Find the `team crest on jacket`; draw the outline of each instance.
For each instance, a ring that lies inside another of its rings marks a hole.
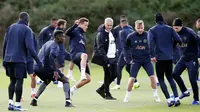
[[[82,39],[78,42],[81,44],[85,45],[85,43]]]
[[[184,40],[188,39],[186,38],[188,37],[183,37]]]
[[[147,43],[147,39],[144,39],[143,42],[146,43]]]

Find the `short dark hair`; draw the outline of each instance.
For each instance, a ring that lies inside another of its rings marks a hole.
[[[178,18],[175,18],[173,21],[172,26],[183,26],[183,22],[182,19]]]
[[[127,19],[126,15],[120,15],[120,21],[123,19]]]
[[[83,17],[79,19],[79,23],[82,24],[85,22],[89,22],[89,20],[87,18]]]
[[[51,21],[57,21],[59,19],[55,18],[52,18]]]
[[[24,20],[28,20],[29,18],[29,14],[26,12],[21,12],[19,15],[19,19]]]
[[[59,36],[64,36],[64,31],[62,30],[55,30],[54,33],[54,38],[61,37]]]
[[[67,24],[67,21],[63,19],[58,19],[57,24],[57,26],[60,26],[65,24],[66,22]]]
[[[126,15],[120,15],[120,23],[125,24],[127,24],[128,23],[128,19],[127,19]]]

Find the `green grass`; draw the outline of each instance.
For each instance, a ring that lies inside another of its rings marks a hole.
[[[117,101],[107,101],[103,99],[94,91],[101,85],[97,82],[103,79],[103,69],[92,64],[91,68],[92,82],[84,87],[76,91],[73,97],[73,103],[77,106],[74,108],[64,108],[64,95],[63,90],[55,85],[51,84],[47,87],[46,91],[42,94],[38,102],[38,107],[32,107],[29,105],[31,100],[30,95],[30,77],[25,80],[24,88],[23,97],[25,101],[22,103],[23,107],[28,108],[30,112],[162,112],[169,112],[173,111],[178,112],[196,112],[200,110],[200,106],[191,106],[192,99],[192,95],[188,98],[186,98],[181,101],[182,105],[176,108],[175,107],[169,108],[167,106],[166,101],[159,87],[159,95],[162,101],[162,102],[158,103],[154,102],[153,97],[152,90],[150,87],[150,83],[149,79],[146,74],[146,73],[142,68],[138,75],[138,80],[140,83],[140,88],[132,92],[130,102],[128,103],[123,103],[122,101],[124,97],[126,89],[128,78],[128,74],[123,70],[123,77],[121,86],[121,90],[111,91],[112,95],[117,98]],[[8,97],[7,92],[7,87],[9,83],[9,79],[6,77],[4,69],[0,67],[0,96],[1,94],[0,101],[0,112],[7,112]],[[189,89],[191,87],[188,81],[188,77],[186,71],[182,75]],[[75,68],[73,74],[77,80],[80,78],[79,72],[77,68]],[[72,81],[71,86],[75,84]],[[111,87],[115,85],[112,83]],[[65,69],[65,73],[68,71]],[[169,88],[170,92],[172,90]]]

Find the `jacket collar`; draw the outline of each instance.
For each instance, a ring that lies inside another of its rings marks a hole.
[[[28,24],[28,23],[24,20],[20,20],[16,23],[21,24],[29,25]]]
[[[77,30],[81,32],[82,33],[84,33],[84,31],[81,27],[77,27]]]

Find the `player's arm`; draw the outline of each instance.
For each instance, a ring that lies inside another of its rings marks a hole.
[[[44,43],[45,33],[46,35],[46,29],[44,29],[39,33],[38,40],[38,49],[42,49],[41,48]]]
[[[131,40],[131,35],[128,35],[127,39],[125,41],[124,45],[124,49],[123,53],[124,51],[124,56],[126,63],[129,63],[127,64],[131,63],[131,55],[130,50],[131,46],[131,42],[130,38]]]
[[[148,31],[147,40],[148,38],[148,43],[150,51],[150,54],[153,59],[155,56],[155,35],[151,29]]]
[[[56,47],[52,47],[50,51],[49,57],[50,61],[51,67],[54,71],[54,72],[58,71],[59,67],[58,69],[59,66],[58,65],[58,58],[57,60],[59,53],[59,49]]]
[[[124,45],[125,40],[126,42],[126,36],[123,31],[120,31],[119,34],[120,43],[123,48]]]
[[[36,40],[35,33],[33,33],[33,40],[34,48],[36,52],[37,54],[38,52],[38,45]]]
[[[192,29],[188,31],[192,32],[191,33],[193,38],[195,38],[196,43],[197,41],[198,49],[198,60],[200,65],[200,38]]]
[[[3,60],[5,56],[5,54],[7,43],[7,35],[9,28],[5,34],[3,44],[3,54],[2,52],[3,56]],[[2,65],[5,66],[5,62],[4,61]]]
[[[41,61],[40,61],[34,48],[33,41],[33,35],[31,30],[29,29],[27,29],[25,33],[25,44],[28,51],[28,53],[29,51],[31,55],[37,63],[38,65],[42,65]]]
[[[97,39],[96,43],[97,41],[97,48],[100,55],[101,56],[103,56],[105,62],[106,61],[107,63],[108,58],[106,54],[106,50],[105,52],[104,48],[105,50],[104,46],[105,48],[105,43],[104,38],[101,32],[100,31],[97,35],[96,39]]]
[[[3,57],[4,59],[6,49],[7,43],[7,35],[9,28],[5,34],[3,44]]]
[[[172,36],[176,46],[177,42],[180,46],[182,44],[181,39],[177,32],[172,28],[171,27],[172,31]]]
[[[76,27],[78,27],[79,21],[80,20],[77,20],[73,23],[75,24],[66,31],[66,35],[70,37],[71,39],[73,36],[73,32]]]

